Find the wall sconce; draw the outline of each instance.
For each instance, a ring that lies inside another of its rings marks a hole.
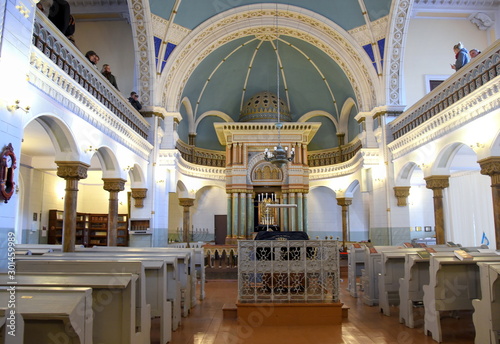
[[[85,153],[96,151],[98,151],[98,148],[94,148],[91,144],[87,149],[84,150]]]
[[[427,167],[428,165],[425,163],[421,163],[416,165],[421,169],[423,169]]]
[[[15,6],[15,7],[25,18],[29,18],[30,14],[30,12],[24,5],[20,4],[18,5]]]
[[[161,179],[163,180],[157,180],[158,185],[159,184],[161,184],[165,183],[165,180]]]
[[[485,147],[485,145],[486,144],[477,142],[474,144],[469,145],[471,149],[480,149]]]
[[[375,178],[375,182],[379,182],[380,183],[384,182],[384,178]]]
[[[124,168],[124,171],[133,171],[134,167],[132,166],[126,166],[128,167]]]
[[[20,104],[20,100],[15,100],[15,104],[13,105],[7,106],[8,111],[12,111],[11,112],[19,109],[23,110],[26,113],[28,113],[30,109],[30,106],[22,107],[18,104]]]

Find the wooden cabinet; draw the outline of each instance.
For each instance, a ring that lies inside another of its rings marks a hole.
[[[76,245],[93,246],[107,246],[108,226],[108,214],[77,213],[76,224]],[[62,244],[63,220],[63,211],[57,210],[49,210],[49,221],[48,244]],[[117,246],[128,246],[128,215],[124,214],[118,214],[117,237]]]

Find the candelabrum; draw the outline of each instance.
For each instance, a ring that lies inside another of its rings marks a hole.
[[[276,210],[270,208],[266,206],[269,204],[275,204],[279,202],[279,200],[277,201],[276,195],[273,191],[273,193],[261,193],[257,195],[259,214],[259,225],[273,226],[273,227],[277,225],[278,219],[276,215]]]
[[[191,229],[188,233],[188,238],[189,242],[208,241],[209,237],[209,229],[207,228],[197,228],[195,229],[193,225]],[[181,242],[183,241],[183,229],[178,227],[177,229],[177,233],[178,241]]]

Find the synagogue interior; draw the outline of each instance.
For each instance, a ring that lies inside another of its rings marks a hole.
[[[0,326],[0,343],[277,343],[500,343],[500,0],[333,0],[329,1],[181,0],[0,0]]]

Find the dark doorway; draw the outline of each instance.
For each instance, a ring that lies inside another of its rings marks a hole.
[[[227,215],[214,215],[215,240],[215,244],[218,245],[224,245],[227,234]]]

